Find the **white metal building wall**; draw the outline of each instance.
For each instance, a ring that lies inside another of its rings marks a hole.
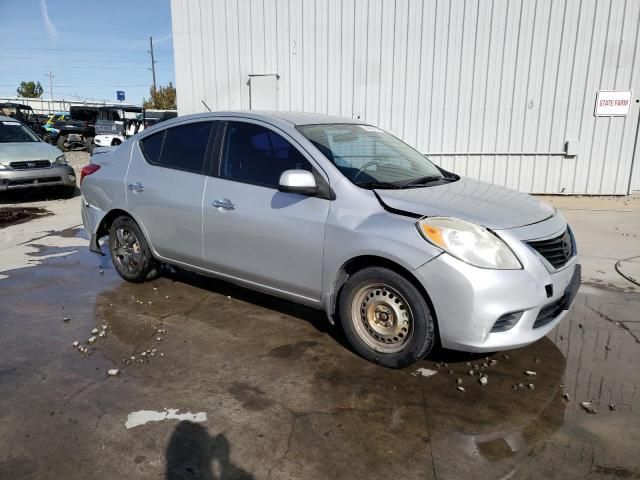
[[[639,121],[640,69],[640,0],[171,0],[179,114],[204,111],[203,99],[213,110],[250,109],[250,75],[277,74],[277,105],[280,110],[303,110],[360,118],[390,131],[422,151],[444,167],[461,174],[535,193],[623,194],[640,189],[640,144],[636,147]],[[625,117],[593,117],[597,90],[633,90],[631,113]],[[578,141],[578,155],[572,158],[564,155],[566,140]]]

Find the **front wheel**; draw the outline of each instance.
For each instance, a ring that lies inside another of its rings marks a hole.
[[[140,228],[132,218],[125,216],[120,216],[114,220],[109,231],[109,248],[113,264],[119,275],[124,279],[131,282],[140,283],[152,278],[158,273],[158,263],[153,257],[147,242]]]
[[[409,365],[424,357],[433,347],[435,340],[435,329],[434,320],[429,307],[423,295],[411,282],[401,275],[389,269],[380,267],[370,267],[357,272],[348,279],[341,292],[339,303],[340,321],[346,336],[355,350],[366,359],[386,367],[397,368]]]

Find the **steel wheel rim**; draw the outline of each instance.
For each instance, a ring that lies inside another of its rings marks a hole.
[[[133,231],[125,227],[118,227],[115,232],[114,245],[113,252],[115,261],[121,270],[129,274],[135,274],[139,268],[142,258],[141,250],[139,240]]]
[[[384,284],[369,284],[359,289],[352,300],[351,319],[356,331],[361,339],[370,347],[376,351],[383,353],[395,353],[403,349],[413,336],[414,326],[413,314],[407,301],[396,289]]]

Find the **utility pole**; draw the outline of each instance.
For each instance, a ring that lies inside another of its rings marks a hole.
[[[53,85],[53,78],[55,77],[50,71],[47,75],[46,73],[45,76],[49,77],[50,91],[50,95],[52,101],[53,99],[53,88],[52,83]]]
[[[151,58],[151,68],[148,69],[152,71],[153,77],[153,87],[155,91],[156,89],[156,82],[155,67],[156,61],[154,60],[153,41],[151,36],[150,38],[150,50],[147,52],[150,54]]]

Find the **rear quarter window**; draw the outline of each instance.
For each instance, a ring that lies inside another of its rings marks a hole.
[[[169,128],[144,138],[140,141],[141,149],[147,161],[153,165],[201,174],[204,172],[205,158],[211,135],[215,122],[198,122]]]

